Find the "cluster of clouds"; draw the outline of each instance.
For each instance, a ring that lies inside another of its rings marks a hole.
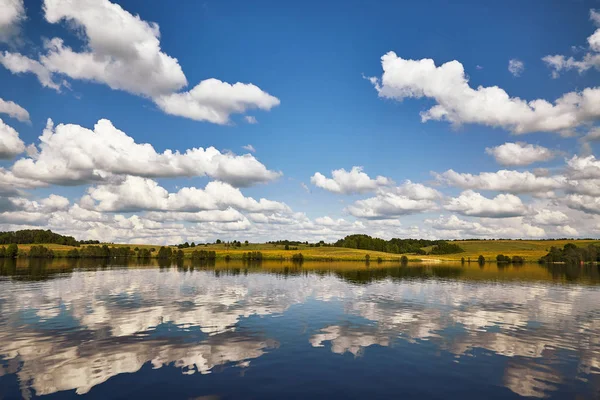
[[[572,56],[568,56],[558,54],[545,56],[543,60],[552,71],[552,78],[558,78],[562,72],[570,70],[575,70],[581,73],[593,68],[600,70],[600,12],[593,9],[590,12],[590,19],[598,28],[587,39],[587,47],[574,47],[574,49],[579,50],[583,49],[584,53],[583,57],[578,60]]]
[[[0,54],[0,63],[14,74],[30,73],[35,75],[43,86],[59,91],[71,87],[67,79],[95,82],[106,85],[112,89],[123,91],[150,99],[163,111],[168,114],[219,124],[230,124],[230,114],[238,113],[243,114],[249,110],[258,109],[267,111],[280,104],[280,100],[251,83],[236,83],[232,84],[211,78],[202,81],[188,91],[184,90],[188,85],[188,81],[177,59],[165,53],[161,47],[159,26],[127,11],[119,5],[106,0],[83,0],[75,2],[67,0],[43,0],[43,11],[45,20],[52,25],[63,22],[81,38],[84,50],[78,51],[65,44],[65,39],[57,37],[44,40],[44,52],[32,58],[20,53],[5,51]],[[23,0],[3,0],[3,15],[0,20],[0,39],[14,36],[26,14]],[[247,115],[247,122],[256,124],[256,118]],[[5,2],[8,12],[4,15]]]
[[[429,98],[437,103],[428,110],[421,112],[421,118],[424,123],[430,120],[447,121],[456,126],[467,124],[476,124],[505,129],[515,134],[523,134],[533,132],[555,132],[564,135],[571,135],[579,128],[584,127],[600,118],[600,88],[589,88],[564,94],[552,103],[544,99],[526,100],[516,97],[512,97],[503,89],[497,86],[480,86],[476,88],[471,87],[463,66],[460,62],[455,60],[437,66],[432,59],[411,60],[400,57],[394,52],[390,51],[381,57],[383,72],[381,77],[368,77],[381,97],[400,101],[407,98]]]
[[[600,139],[600,129],[592,125],[600,116],[600,88],[589,88],[564,94],[553,102],[542,99],[528,101],[511,95],[498,86],[472,88],[461,62],[453,61],[438,65],[431,59],[409,60],[389,52],[382,57],[383,76],[369,78],[380,97],[392,99],[429,98],[437,104],[420,114],[422,121],[445,120],[455,125],[474,124],[503,128],[515,134],[543,131],[569,135],[583,131],[581,154],[574,155],[517,140],[484,149],[504,170],[474,173],[449,170],[433,172],[431,182],[394,181],[391,177],[368,175],[362,166],[336,169],[328,173],[315,172],[309,180],[316,191],[331,192],[346,204],[341,217],[322,216],[310,218],[281,201],[245,196],[241,188],[275,182],[283,172],[269,169],[254,156],[256,149],[250,144],[243,147],[248,153],[240,155],[210,147],[192,147],[182,152],[171,150],[158,151],[149,143],[140,143],[105,119],[101,119],[91,128],[69,123],[56,125],[50,118],[37,143],[26,144],[14,128],[0,118],[0,159],[15,161],[0,170],[0,221],[5,229],[42,226],[83,238],[133,242],[153,240],[170,243],[190,239],[211,240],[219,236],[264,241],[282,237],[306,240],[334,240],[348,233],[365,233],[385,237],[529,237],[597,235],[600,230],[600,162],[591,152],[590,143]],[[0,63],[15,74],[34,73],[43,86],[59,91],[70,86],[68,79],[96,82],[152,100],[165,113],[220,124],[230,124],[230,114],[243,114],[252,109],[271,110],[280,101],[254,85],[207,79],[185,92],[188,81],[177,59],[166,54],[161,47],[159,27],[107,0],[43,0],[43,15],[49,24],[61,23],[75,31],[83,42],[82,51],[74,50],[57,37],[44,41],[44,52],[35,58],[6,50],[0,54]],[[7,11],[0,19],[0,41],[16,41],[27,12],[21,0],[1,0]],[[0,99],[0,113],[24,123],[30,122],[29,111],[9,100]],[[185,186],[170,190],[160,180],[168,178],[209,179],[203,187]],[[85,192],[75,199],[47,194],[48,188],[86,185]],[[544,168],[524,169],[536,164],[550,162],[564,156],[564,166],[551,170]],[[509,61],[509,71],[517,77],[524,72],[524,63],[516,58]],[[588,38],[590,52],[600,52],[598,31]],[[599,14],[592,10],[590,15],[595,24],[600,22]],[[255,116],[245,115],[246,123],[257,123]],[[43,195],[33,196],[35,189],[46,188]],[[313,193],[308,185],[301,183],[304,192]]]

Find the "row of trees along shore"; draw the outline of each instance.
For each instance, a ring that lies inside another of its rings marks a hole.
[[[72,237],[58,234],[48,230],[35,229],[6,232],[0,232],[0,257],[14,258],[20,256],[26,256],[32,258],[51,258],[56,257],[79,258],[136,258],[183,259],[186,255],[182,249],[195,248],[202,246],[193,242],[176,245],[176,249],[166,246],[157,248],[120,246],[101,245],[97,240],[79,241]],[[384,252],[395,254],[409,253],[420,255],[430,254],[434,255],[455,254],[465,252],[457,243],[442,240],[404,239],[395,238],[386,240],[361,234],[347,236],[332,244],[328,244],[323,241],[317,243],[283,240],[268,242],[274,246],[282,246],[287,250],[298,250],[299,246],[310,247],[332,246]],[[600,247],[596,245],[580,247],[573,243],[568,243],[562,248],[552,246],[547,255],[540,258],[539,263],[581,263],[600,262]],[[195,249],[188,256],[193,260],[214,260],[218,257],[215,251]],[[498,264],[520,264],[524,262],[523,257],[499,254],[495,260]],[[263,254],[259,251],[249,251],[242,254],[242,260],[251,261],[263,261]],[[66,252],[56,252],[42,245],[42,243],[63,245],[73,247]],[[248,240],[243,243],[239,241],[223,242],[217,239],[216,244],[223,244],[225,248],[249,246]],[[19,250],[18,244],[33,244],[27,253]],[[303,261],[304,257],[301,252],[291,255],[292,261]],[[481,254],[476,261],[481,264],[487,262]],[[471,262],[470,258],[466,261],[463,256],[462,262]],[[231,255],[226,255],[225,260],[231,259]],[[404,255],[400,261],[408,259]],[[380,256],[377,261],[382,262]]]

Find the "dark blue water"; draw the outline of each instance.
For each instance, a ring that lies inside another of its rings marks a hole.
[[[0,278],[0,398],[77,398],[288,399],[375,398],[488,399],[537,398],[600,399],[600,289],[597,269],[590,274],[531,266],[507,270],[492,266],[459,270],[455,266],[378,268],[375,272],[357,264],[356,270],[330,267],[287,270],[283,268],[181,268],[133,267],[13,269]]]

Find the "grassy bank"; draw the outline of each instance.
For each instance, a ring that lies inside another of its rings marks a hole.
[[[265,260],[291,259],[294,254],[302,253],[306,261],[354,261],[365,260],[366,255],[370,256],[371,262],[376,262],[379,257],[384,261],[398,261],[402,255],[366,250],[335,247],[312,247],[300,245],[297,250],[285,250],[285,246],[269,244],[251,244],[238,247],[227,246],[223,244],[210,244],[183,249],[186,258],[190,258],[194,250],[216,251],[217,259],[223,259],[228,256],[233,260],[242,259],[243,252],[256,251],[261,251]],[[466,259],[471,258],[471,262],[476,262],[478,256],[482,255],[490,262],[494,261],[498,254],[523,257],[527,261],[536,261],[547,253],[551,246],[562,247],[567,243],[574,243],[578,246],[583,247],[593,244],[600,244],[600,241],[592,240],[562,240],[552,241],[530,240],[498,240],[496,241],[460,241],[454,242],[464,249],[463,253],[440,255],[424,255],[406,254],[410,261],[460,261],[462,257]],[[55,244],[43,244],[54,252],[57,257],[63,256],[75,247]],[[128,246],[132,249],[136,248],[155,248],[154,257],[161,245],[114,244],[109,246],[121,247]],[[21,251],[28,252],[32,245],[18,245]],[[179,250],[175,246],[173,250]]]

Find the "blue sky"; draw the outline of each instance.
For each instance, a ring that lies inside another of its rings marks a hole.
[[[1,229],[41,226],[82,238],[168,242],[222,238],[330,240],[357,232],[388,237],[532,237],[599,236],[600,162],[594,156],[600,134],[593,130],[600,115],[600,98],[596,91],[600,61],[600,37],[593,36],[600,24],[594,1],[480,3],[399,2],[190,2],[174,7],[169,2],[48,0],[42,1],[0,0],[6,19],[0,21],[0,98],[27,111],[28,118],[0,106],[1,134],[6,135],[2,176],[5,207],[0,214]],[[214,147],[224,159],[169,161],[161,168],[152,157],[139,160],[140,149],[124,142],[114,148],[102,134],[87,155],[84,148],[96,123],[105,118],[137,144],[151,144],[156,153]],[[223,192],[205,193],[208,182],[225,183],[242,200],[232,203]],[[49,118],[54,122],[52,145],[39,140]],[[441,103],[444,112],[425,121],[421,115]],[[544,99],[553,110],[535,110],[530,100]],[[477,91],[479,86],[501,90],[508,98],[492,98],[491,91]],[[356,168],[355,173],[332,178],[332,170]],[[185,198],[180,188],[195,188],[193,199]],[[262,197],[278,205],[252,205]],[[462,65],[464,74],[440,66]],[[382,65],[381,56],[394,51],[387,65]],[[554,101],[572,93],[559,108]],[[314,177],[318,171],[325,178],[319,184]],[[207,80],[216,84],[194,88]],[[518,67],[509,72],[509,60]],[[443,173],[453,169],[459,177]],[[250,143],[256,152],[242,148]]]

